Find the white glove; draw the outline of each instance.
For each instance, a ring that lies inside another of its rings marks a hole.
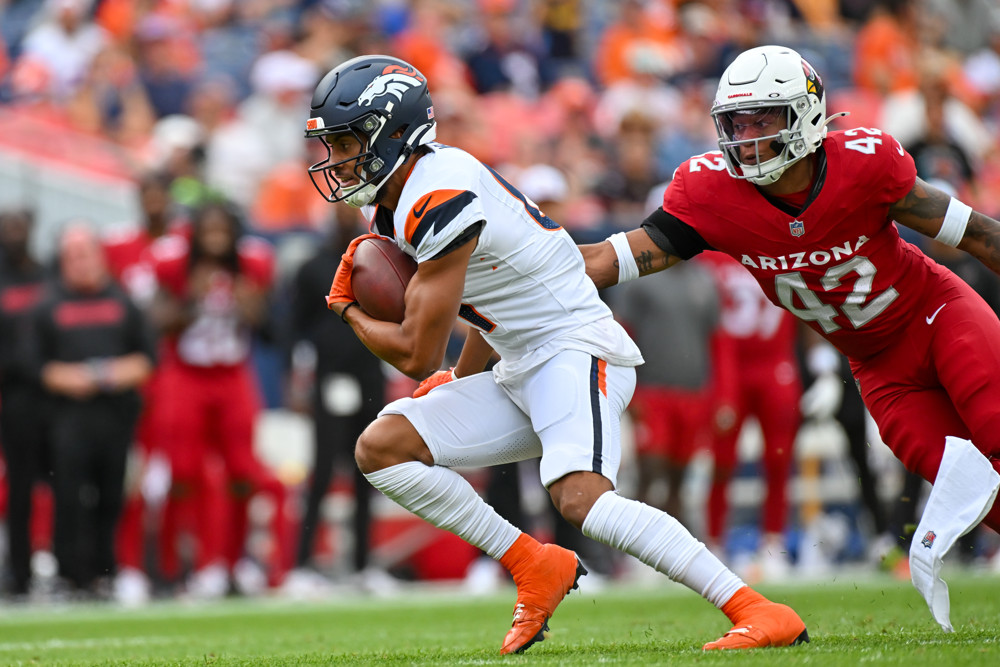
[[[819,420],[832,418],[839,408],[843,397],[844,387],[844,381],[839,375],[831,373],[824,373],[818,377],[808,389],[802,395],[800,401],[800,407],[803,417]]]

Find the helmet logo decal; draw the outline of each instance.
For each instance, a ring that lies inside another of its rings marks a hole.
[[[325,128],[325,123],[321,117],[315,117],[307,120],[306,127],[306,131],[312,131]]]
[[[823,97],[823,84],[821,79],[817,72],[803,59],[801,62],[806,81],[806,91],[821,98]]]
[[[373,79],[358,98],[359,106],[370,106],[375,99],[387,95],[391,95],[401,102],[404,95],[408,90],[422,86],[425,82],[423,78],[415,70],[397,65],[389,65],[384,69],[382,74]]]

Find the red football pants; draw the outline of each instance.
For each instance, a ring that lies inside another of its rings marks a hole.
[[[749,416],[755,416],[760,425],[764,442],[761,462],[766,488],[765,496],[761,509],[761,530],[765,533],[781,533],[785,528],[788,510],[787,487],[792,465],[794,444],[800,424],[799,402],[802,392],[801,382],[793,362],[784,358],[776,361],[762,360],[756,364],[741,363],[736,370],[737,385],[729,391],[735,412],[735,422],[732,427],[717,433],[713,444],[714,462],[713,477],[707,505],[706,532],[709,539],[718,542],[722,540],[729,512],[728,487],[737,464],[737,445],[742,425]]]
[[[161,565],[168,576],[176,569],[173,534],[193,513],[199,544],[197,567],[218,562],[234,563],[242,554],[247,530],[247,505],[254,492],[265,491],[271,495],[276,508],[275,525],[284,525],[285,488],[258,460],[253,451],[254,424],[260,404],[255,378],[249,366],[201,368],[168,362],[161,367],[157,386],[158,400],[151,417],[155,439],[170,461],[173,487],[165,513]],[[274,563],[284,563],[289,560],[284,553],[277,553]],[[283,535],[274,540],[280,549],[288,542]],[[213,461],[222,463],[222,475],[211,466]]]
[[[708,430],[706,424],[709,403],[706,392],[680,390],[671,388],[651,386],[637,386],[628,409],[635,419],[636,450],[639,456],[661,456],[678,465],[686,465],[700,446],[707,444]]]

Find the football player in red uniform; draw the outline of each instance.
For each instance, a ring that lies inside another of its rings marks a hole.
[[[177,522],[194,515],[199,542],[196,570],[189,582],[188,593],[195,597],[217,597],[227,593],[230,572],[238,588],[256,588],[241,583],[252,564],[242,559],[248,526],[247,506],[252,495],[260,491],[271,496],[276,512],[272,525],[279,532],[283,522],[285,487],[253,453],[253,435],[260,402],[250,354],[252,333],[264,325],[274,270],[273,249],[263,240],[243,234],[240,213],[224,202],[204,204],[192,217],[190,239],[180,235],[163,236],[152,247],[155,276],[159,288],[150,311],[163,336],[156,403],[150,406],[150,431],[155,437],[154,448],[166,453],[170,464],[172,484],[160,530],[172,536]],[[161,544],[161,567],[168,578],[180,570],[173,544]],[[285,559],[279,551],[273,562],[273,579],[279,579]]]
[[[718,284],[722,307],[721,320],[716,345],[718,362],[715,367],[715,397],[712,422],[714,466],[706,513],[706,533],[709,546],[718,553],[722,552],[729,509],[728,494],[730,482],[736,470],[738,441],[744,422],[753,415],[759,424],[763,440],[760,464],[765,490],[760,508],[760,526],[762,537],[757,553],[749,567],[751,578],[777,579],[786,576],[790,567],[784,533],[788,514],[787,485],[793,461],[793,448],[801,420],[798,406],[803,391],[796,358],[797,324],[789,312],[771,305],[755,282],[740,265],[723,253],[709,252],[700,257],[712,270]]]
[[[946,584],[939,578],[941,559],[959,537],[981,521],[1000,529],[1000,506],[993,507],[1000,476],[1000,322],[981,297],[955,275],[900,238],[893,221],[971,254],[1000,273],[1000,224],[917,178],[913,160],[894,138],[873,127],[827,132],[828,117],[822,80],[795,50],[767,45],[742,52],[722,75],[711,113],[717,128],[720,150],[693,157],[680,166],[665,191],[663,205],[634,230],[582,248],[590,275],[599,288],[658,271],[711,248],[734,257],[755,277],[771,301],[789,310],[849,357],[863,397],[884,439],[904,465],[934,483],[910,553],[912,580],[945,630],[951,630]]]

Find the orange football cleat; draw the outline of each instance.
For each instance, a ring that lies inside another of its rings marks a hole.
[[[547,622],[564,597],[572,590],[578,587],[578,579],[587,573],[574,552],[552,544],[541,545],[527,535],[522,535],[504,558],[502,562],[512,573],[518,592],[512,628],[507,634],[500,652],[503,655],[523,652],[535,643],[544,640],[548,629]]]
[[[748,587],[743,587],[721,608],[735,625],[718,640],[705,644],[702,650],[749,649],[756,648],[788,646],[810,642],[805,624],[795,611],[786,605],[773,602],[765,598]]]

